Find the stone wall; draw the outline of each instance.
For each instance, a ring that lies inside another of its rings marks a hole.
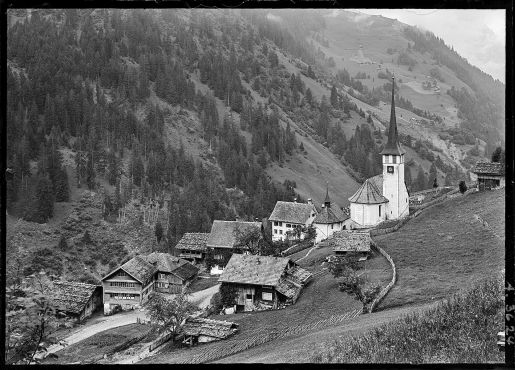
[[[392,268],[393,273],[392,274],[392,278],[388,285],[384,288],[375,299],[370,306],[368,310],[369,313],[373,312],[374,309],[386,295],[391,289],[394,285],[396,281],[397,276],[395,263],[391,257],[380,247],[376,243],[372,241],[372,248],[376,249],[376,250],[386,258],[390,264]]]

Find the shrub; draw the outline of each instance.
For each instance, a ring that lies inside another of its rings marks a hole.
[[[223,307],[221,297],[221,295],[219,291],[212,296],[210,300],[210,304],[216,312],[219,312]]]
[[[235,288],[229,285],[225,284],[221,284],[219,292],[220,292],[221,304],[225,307],[229,307],[235,305],[236,303],[237,292]]]

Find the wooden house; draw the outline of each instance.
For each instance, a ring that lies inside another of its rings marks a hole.
[[[154,289],[155,278],[158,268],[139,256],[135,256],[130,260],[112,271],[102,278],[103,293],[104,313],[109,314],[113,312],[117,308],[123,310],[138,308],[148,300],[148,296]]]
[[[191,346],[200,343],[206,343],[225,339],[235,334],[238,330],[239,324],[226,321],[215,320],[204,318],[198,318],[188,317],[181,329],[184,338],[183,343]]]
[[[64,281],[53,281],[49,290],[49,294],[59,311],[75,319],[79,322],[81,322],[92,315],[92,313],[102,306],[101,286],[100,286],[78,282]]]
[[[369,231],[352,231],[342,230],[334,233],[332,237],[328,240],[329,244],[332,248],[335,255],[345,255],[350,254],[362,257],[366,257],[369,255],[371,248],[371,239]]]
[[[267,256],[233,254],[219,279],[222,284],[233,287],[237,291],[235,302],[237,311],[251,311],[263,309],[276,308],[281,304],[290,304],[295,303],[302,289],[312,276],[310,272],[301,268],[288,258]]]
[[[179,252],[179,257],[189,260],[193,262],[199,262],[204,259],[207,247],[207,240],[209,236],[209,233],[185,233],[181,239],[174,248]]]
[[[155,285],[155,290],[162,293],[170,293],[175,294],[183,292],[188,285],[197,278],[199,269],[189,262],[183,259],[171,255],[167,253],[160,253],[154,252],[142,258],[148,262],[157,267],[157,271]]]
[[[481,191],[494,188],[501,186],[505,186],[505,171],[503,163],[491,162],[478,162],[472,170],[472,179],[477,182],[478,189]]]
[[[206,247],[211,250],[215,263],[212,271],[222,271],[229,259],[231,254],[235,252],[243,252],[247,249],[241,247],[239,244],[239,238],[250,232],[257,232],[261,237],[261,222],[225,221],[215,220],[212,225],[211,231],[206,243]]]
[[[272,223],[272,240],[276,241],[288,239],[294,240],[299,239],[304,239],[305,235],[302,231],[302,229],[311,225],[317,214],[317,211],[315,207],[312,203],[303,203],[278,201],[275,206],[268,220],[268,221]]]

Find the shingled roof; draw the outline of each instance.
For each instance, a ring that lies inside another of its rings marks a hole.
[[[124,264],[120,268],[122,269],[143,284],[147,284],[146,283],[158,269],[157,267],[152,264],[148,262],[143,258],[139,256],[136,256]]]
[[[246,284],[260,285],[277,286],[289,262],[289,258],[251,255],[233,254],[220,277],[218,281],[223,282]]]
[[[373,182],[367,179],[356,192],[354,195],[349,198],[350,203],[369,204],[377,204],[386,203],[389,201],[381,193]]]
[[[229,221],[214,220],[206,245],[211,248],[233,248],[237,242],[237,237],[239,233],[243,234],[250,231],[255,230],[261,231],[261,223],[257,222]]]
[[[328,241],[334,252],[366,252],[370,251],[371,238],[369,232],[348,231],[343,231],[334,232],[333,235]]]
[[[502,163],[494,162],[478,162],[471,171],[477,174],[485,175],[504,176],[505,172],[505,171],[504,167]]]
[[[185,233],[181,239],[177,244],[175,248],[179,250],[192,250],[205,251],[208,238],[210,234],[208,233]]]
[[[275,206],[273,211],[269,218],[270,221],[277,221],[293,223],[300,224],[305,224],[310,217],[313,212],[317,213],[314,206],[310,204],[302,203],[278,201]]]
[[[382,196],[383,194],[383,174],[380,174],[369,178],[368,180],[374,184]]]
[[[155,252],[143,257],[146,261],[156,266],[158,272],[170,273],[175,275],[184,280],[188,280],[196,274],[198,273],[199,269],[189,262],[185,260],[171,255],[167,253],[160,253]]]
[[[60,310],[75,314],[80,314],[83,310],[98,286],[95,285],[77,282],[61,281],[54,281],[49,291],[52,300]]]
[[[344,213],[338,206],[332,206],[330,207],[323,207],[319,213],[318,213],[313,222],[320,224],[330,224],[342,222],[350,217]]]
[[[239,324],[232,322],[208,319],[204,318],[198,318],[188,317],[185,323],[182,327],[184,334],[188,336],[201,336],[199,335],[207,336],[219,339],[224,339],[233,334],[237,332]]]

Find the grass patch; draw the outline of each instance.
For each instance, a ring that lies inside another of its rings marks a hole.
[[[504,353],[499,351],[496,344],[496,335],[504,326],[504,277],[484,280],[465,293],[461,293],[425,312],[409,314],[394,322],[382,325],[365,334],[335,341],[329,349],[312,357],[313,362],[400,363],[471,363],[504,362]]]
[[[207,289],[208,288],[212,287],[218,284],[218,280],[219,276],[209,276],[211,277],[203,278],[199,278],[192,283],[188,288],[189,292],[192,293]]]
[[[46,364],[62,364],[78,362],[87,362],[100,360],[104,354],[111,354],[123,349],[125,345],[131,345],[131,342],[136,342],[148,335],[151,329],[151,325],[134,324],[131,324],[107,330],[96,334],[77,343],[75,343],[57,352],[58,358],[54,359],[47,358],[43,363]]]
[[[374,237],[375,242],[386,251],[395,262],[398,274],[397,283],[377,308],[381,309],[410,304],[416,304],[446,298],[461,289],[469,287],[476,281],[491,276],[492,272],[500,271],[504,265],[504,191],[498,191],[475,193],[453,199],[425,210],[420,216],[411,220],[396,232],[385,235]],[[479,216],[489,224],[484,225],[475,215]]]

